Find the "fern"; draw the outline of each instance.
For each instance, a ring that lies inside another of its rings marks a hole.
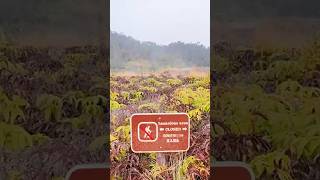
[[[102,119],[104,112],[107,107],[107,99],[103,96],[100,95],[96,96],[92,96],[78,99],[77,108],[81,110],[82,113],[89,115],[92,117],[97,117],[101,119]]]
[[[118,100],[119,95],[120,94],[112,91],[110,91],[110,100],[116,101],[117,100]]]
[[[204,112],[209,112],[210,110],[210,93],[209,89],[206,89],[202,87],[200,87],[195,90],[195,91],[189,88],[184,88],[176,90],[174,94],[175,94],[176,99],[180,101],[181,103],[186,105],[190,105]]]
[[[21,151],[28,147],[31,147],[33,144],[33,140],[31,135],[22,128],[18,126],[14,125],[7,124],[0,122],[0,147],[10,151]]]
[[[188,114],[191,119],[200,120],[201,120],[202,115],[202,111],[199,109],[194,109],[190,111],[189,110]]]
[[[150,87],[147,86],[139,88],[140,91],[148,93],[155,93],[159,90],[158,89],[154,87]]]
[[[117,156],[115,156],[115,157],[117,161],[121,161],[123,159],[127,156],[127,151],[124,149],[120,149],[120,150]]]
[[[188,156],[188,157],[184,159],[180,165],[179,165],[177,170],[178,172],[178,179],[181,178],[190,176],[188,174],[188,170],[192,167],[196,169],[200,172],[205,171],[206,173],[206,168],[201,160],[200,160],[194,156]]]
[[[91,116],[87,114],[81,114],[80,116],[71,118],[64,119],[64,122],[68,123],[72,123],[71,124],[74,129],[83,129],[89,127],[91,118]]]
[[[167,82],[170,86],[178,86],[182,85],[183,82],[179,79],[168,79]]]
[[[12,73],[20,75],[24,75],[28,73],[28,71],[24,69],[22,65],[20,64],[16,64],[12,62],[6,57],[1,54],[0,55],[0,73],[2,70],[2,72],[4,71],[8,73]]]
[[[120,141],[122,141],[129,142],[130,140],[130,125],[125,125],[127,126],[120,126],[116,128],[115,133],[119,134],[117,136]]]
[[[88,148],[88,150],[93,152],[96,151],[100,151],[105,149],[107,141],[107,136],[105,135],[101,135],[103,136],[100,136],[94,139],[90,144]]]
[[[37,99],[36,106],[44,113],[44,117],[46,121],[57,121],[61,120],[62,114],[62,100],[58,97],[53,95],[43,94]]]
[[[118,103],[117,101],[111,100],[110,103],[110,107],[111,111],[120,109],[124,107],[125,105]]]
[[[63,97],[63,102],[67,103],[76,107],[79,100],[80,99],[85,97],[85,94],[81,91],[70,91],[66,93]]]
[[[201,87],[207,89],[211,88],[209,87],[210,85],[210,76],[208,75],[209,76],[200,77],[196,79],[195,80],[194,82],[189,85],[189,87],[193,88],[194,89]]]
[[[159,111],[160,105],[157,103],[145,103],[147,104],[143,104],[138,107],[138,110],[141,112],[152,112],[154,113]]]
[[[150,174],[153,179],[159,179],[164,180],[166,179],[162,176],[160,175],[167,170],[167,167],[163,165],[160,165],[156,163],[152,164],[150,166],[151,171],[150,169]]]
[[[130,93],[126,91],[122,91],[121,93],[121,97],[122,96],[124,100],[129,101],[130,99]]]
[[[24,115],[23,108],[28,106],[29,105],[26,100],[18,96],[13,96],[11,101],[3,92],[2,94],[0,91],[0,115],[2,115],[6,123],[7,122],[13,124],[15,120],[19,117],[24,118]]]
[[[143,84],[148,85],[150,85],[154,87],[158,87],[162,85],[162,83],[153,78],[148,78],[148,80],[147,78]]]
[[[230,67],[231,67],[230,63],[228,59],[217,56],[213,56],[212,62],[213,66],[211,66],[215,69],[213,69],[217,74],[228,73],[226,72],[230,71]]]
[[[267,69],[265,74],[266,76],[265,78],[269,80],[277,80],[278,82],[282,82],[287,79],[290,79],[297,80],[302,77],[302,76],[304,72],[303,65],[299,64],[301,63],[297,61],[276,61],[272,63],[271,63]]]
[[[137,102],[142,100],[144,93],[140,91],[136,91],[131,93],[132,98],[130,99],[134,102]]]
[[[255,173],[257,178],[260,178],[264,174],[271,179],[274,174],[281,180],[291,180],[293,179],[290,174],[291,170],[291,163],[289,157],[281,152],[276,151],[264,155],[256,156],[250,163]]]
[[[88,59],[89,61],[89,56],[88,54],[80,53],[74,53],[72,54],[68,54],[64,57],[65,61],[64,60],[65,64],[64,63],[65,67],[78,67],[82,64],[86,62]]]
[[[43,134],[39,133],[38,134],[32,135],[32,139],[33,145],[41,145],[49,141],[50,139],[49,137]]]

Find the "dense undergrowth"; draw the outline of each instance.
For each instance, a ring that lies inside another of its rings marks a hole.
[[[320,41],[316,40],[307,47],[300,49],[282,49],[264,50],[248,49],[244,50],[234,49],[227,43],[222,43],[213,47],[214,51],[212,62],[213,66],[213,86],[212,123],[213,159],[220,161],[244,161],[250,164],[254,171],[257,179],[279,179],[283,180],[292,179],[320,179],[320,96]]]
[[[70,168],[78,164],[103,162],[107,161],[105,145],[107,138],[105,124],[108,114],[107,84],[106,77],[108,67],[106,62],[99,57],[99,49],[92,47],[70,48],[65,49],[17,47],[1,42],[0,49],[0,179],[62,179]],[[320,139],[319,134],[320,108],[320,43],[316,41],[303,49],[245,50],[232,49],[227,43],[214,45],[212,77],[213,81],[211,128],[213,144],[211,148],[214,160],[238,160],[250,163],[258,179],[320,179],[319,165]],[[111,90],[110,104],[112,112],[111,117],[111,159],[113,163],[113,176],[125,178],[131,176],[137,179],[150,178],[166,179],[176,177],[206,177],[208,173],[209,139],[206,135],[209,129],[205,124],[209,119],[208,88],[208,78],[186,77],[173,78],[168,74],[147,77],[112,77],[110,82]],[[130,150],[128,139],[128,117],[134,112],[173,112],[188,112],[192,119],[192,140],[190,152],[182,154],[166,154],[167,162],[166,166],[157,166],[155,154],[133,154]]]
[[[151,75],[147,77],[139,76],[111,76],[111,89],[111,157],[112,167],[111,171],[113,179],[195,179],[207,179],[209,175],[210,139],[210,126],[209,119],[210,103],[209,74],[205,77],[189,76],[185,76],[173,77],[169,74],[164,73],[162,74]],[[166,163],[162,164],[158,163],[157,158],[160,154],[152,153],[136,154],[131,151],[130,146],[130,131],[129,118],[134,113],[163,113],[165,112],[187,112],[191,119],[191,146],[188,152],[184,153],[164,153]]]
[[[4,43],[0,43],[0,50],[0,175],[0,179],[18,180],[23,179],[37,179],[41,180],[50,179],[63,179],[68,171],[74,166],[79,164],[103,162],[107,161],[107,152],[103,145],[107,142],[105,121],[107,117],[108,105],[106,80],[108,66],[104,59],[100,57],[100,49],[91,46],[62,49],[47,48],[19,47]]]

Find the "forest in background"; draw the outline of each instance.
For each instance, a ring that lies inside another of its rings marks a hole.
[[[209,58],[210,60],[210,52],[209,48],[199,44],[190,44],[181,42],[177,42],[166,45],[159,45],[155,43],[151,42],[141,42],[131,37],[121,34],[115,32],[111,32],[110,37],[110,58],[111,70],[118,71],[154,71],[163,69],[168,68],[179,68],[202,67],[209,67],[210,65]]]

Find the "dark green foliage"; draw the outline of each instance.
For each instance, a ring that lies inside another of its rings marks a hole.
[[[106,162],[107,158],[105,149],[99,145],[105,143],[95,140],[106,132],[104,119],[108,110],[107,92],[101,83],[101,79],[105,79],[107,66],[104,60],[97,58],[99,53],[97,47],[88,46],[63,49],[27,47],[18,47],[5,43],[0,43],[0,152],[5,158],[1,158],[0,169],[0,178],[45,179],[52,179],[65,176],[68,171],[77,164],[89,163]],[[97,146],[98,150],[93,152],[88,146]]]
[[[268,53],[248,50],[247,54],[252,54],[253,59],[246,59],[249,61],[241,61],[243,50],[233,51],[234,56],[226,56],[220,48],[213,58],[214,65],[215,87],[214,87],[212,127],[214,131],[212,135],[214,143],[213,147],[215,159],[233,161],[238,160],[250,162],[258,179],[307,179],[320,178],[310,171],[315,167],[314,161],[319,159],[320,147],[320,136],[319,132],[320,118],[320,89],[316,79],[320,61],[319,48],[317,38],[314,43],[307,47],[297,50],[301,53],[292,54],[290,49],[286,50],[274,50]]]

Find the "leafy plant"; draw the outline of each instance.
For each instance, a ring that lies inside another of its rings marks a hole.
[[[49,141],[50,139],[49,137],[43,134],[39,133],[32,135],[32,144],[35,145],[41,145]]]
[[[119,98],[119,94],[115,92],[112,92],[111,90],[110,95],[110,107],[111,111],[114,110],[120,109],[120,108],[124,107],[124,105],[117,102],[118,98]],[[129,99],[129,96],[130,94],[126,92],[127,93],[126,95],[128,96],[124,97]]]
[[[16,64],[12,62],[0,52],[0,72],[12,73],[16,74],[23,75],[27,73],[27,70],[24,69],[22,65],[18,64]]]
[[[191,167],[196,169],[196,170],[200,172],[204,171],[205,172],[207,171],[205,166],[204,166],[203,162],[194,156],[190,156],[186,158],[185,158],[179,166],[177,170],[178,172],[178,179],[184,179],[191,178],[190,174],[188,174],[189,171]]]
[[[65,66],[70,67],[77,67],[84,63],[89,59],[89,55],[88,54],[80,53],[71,53],[73,54],[68,54],[64,57],[65,61]]]
[[[64,119],[64,122],[69,123],[71,123],[72,127],[76,129],[83,129],[89,127],[91,118],[91,116],[87,114],[81,114],[80,116],[76,117],[75,117]]]
[[[191,105],[194,107],[206,112],[209,112],[210,106],[210,93],[209,89],[205,89],[202,87],[200,87],[195,90],[190,89],[187,88],[179,89],[175,92],[176,99],[177,98],[182,104]]]
[[[82,110],[80,111],[83,113],[91,116],[92,117],[97,117],[102,118],[103,114],[103,113],[107,107],[107,99],[104,97],[100,95],[96,96],[93,96],[82,98],[81,97],[78,101],[77,107]]]
[[[264,173],[267,177],[272,178],[275,176],[279,178],[281,180],[291,180],[293,179],[290,174],[291,169],[291,165],[290,158],[286,155],[281,152],[276,151],[267,154],[258,156],[254,158],[251,162],[251,165],[256,175],[256,177],[260,178]]]
[[[156,163],[150,165],[150,170],[151,178],[156,179],[160,179],[164,180],[165,178],[162,176],[160,175],[163,173],[167,170],[167,167],[163,165],[160,165]]]
[[[122,109],[120,108],[124,107],[124,105],[117,102],[118,101],[111,100],[110,103],[110,107],[111,111],[113,110]]]
[[[115,133],[119,134],[115,137],[119,137],[117,138],[121,141],[129,142],[130,140],[130,134],[131,128],[130,130],[130,125],[125,125],[127,126],[120,126],[116,128]]]
[[[85,94],[81,91],[70,91],[66,93],[63,97],[63,102],[67,103],[76,107],[78,103],[79,99],[84,98],[85,96]]]
[[[36,106],[44,113],[44,117],[46,121],[57,121],[61,120],[62,114],[62,102],[61,98],[58,97],[53,95],[43,94],[37,99]]]
[[[145,83],[146,85],[150,85],[156,87],[162,86],[161,85],[162,83],[153,78],[150,78],[146,79]]]
[[[141,101],[143,97],[144,93],[140,91],[134,91],[136,92],[132,92],[131,95],[132,96],[131,100],[134,102]]]
[[[28,106],[28,105],[27,101],[22,98],[18,96],[13,96],[11,101],[4,93],[0,91],[0,115],[4,118],[5,122],[7,122],[13,124],[15,120],[19,117],[24,118],[24,115],[23,108]]]
[[[158,89],[154,87],[150,87],[146,86],[145,87],[141,87],[139,90],[143,92],[150,93],[155,93],[159,90]]]
[[[104,149],[106,145],[107,141],[108,143],[107,139],[107,136],[105,135],[101,135],[103,136],[100,136],[94,139],[90,144],[88,148],[91,151],[100,151]]]
[[[33,144],[33,139],[32,135],[31,135],[22,128],[18,126],[14,125],[6,124],[2,122],[0,122],[0,147],[5,149],[6,150],[18,152],[23,150],[28,147],[31,147]]]
[[[158,112],[160,107],[160,105],[156,103],[145,103],[147,104],[143,104],[138,107],[138,110],[141,112]]]
[[[214,57],[212,61],[214,69],[214,72],[215,70],[217,74],[228,73],[226,72],[230,71],[230,67],[231,67],[229,60],[225,58],[218,56],[214,56]]]
[[[183,82],[179,79],[168,79],[167,82],[170,86],[178,86],[182,85]]]

